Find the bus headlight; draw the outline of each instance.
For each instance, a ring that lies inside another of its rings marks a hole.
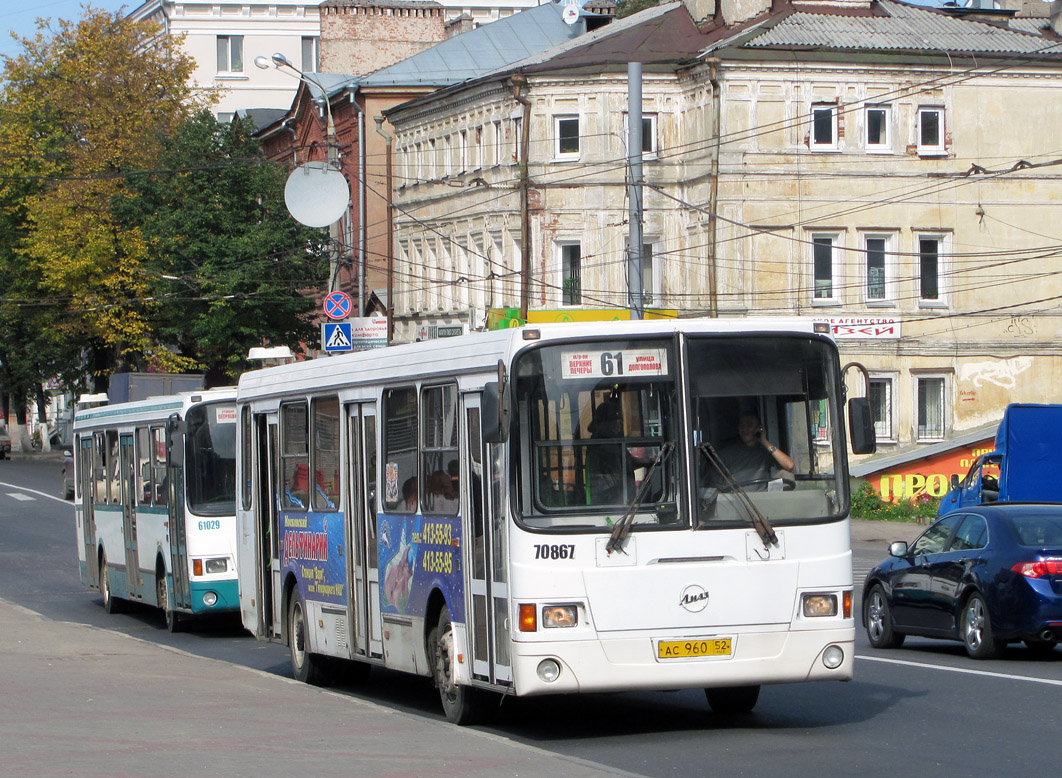
[[[837,597],[832,594],[805,594],[803,597],[803,615],[806,617],[825,617],[836,616],[838,611]]]
[[[835,669],[841,665],[844,659],[844,652],[839,646],[831,645],[826,648],[823,654],[823,662],[826,667],[830,669]]]
[[[542,610],[542,624],[544,628],[562,628],[573,627],[578,624],[578,607],[575,605],[557,605],[553,606],[544,606]]]
[[[203,596],[203,602],[205,606],[210,607],[214,606],[218,602],[218,597],[216,593],[211,591],[207,591]]]
[[[211,559],[207,559],[205,567],[208,574],[217,573],[223,573],[227,571],[227,558],[215,558]]]

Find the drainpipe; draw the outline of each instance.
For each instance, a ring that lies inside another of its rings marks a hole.
[[[531,111],[531,103],[522,93],[522,89],[527,87],[527,78],[522,75],[514,75],[510,80],[513,90],[513,98],[522,105],[523,109],[519,157],[520,178],[521,258],[521,272],[520,319],[526,321],[530,299],[531,263],[528,195],[529,191],[529,138]]]
[[[719,164],[721,141],[721,95],[716,62],[710,62],[709,67],[709,79],[713,96],[713,118],[715,141],[712,147],[710,164],[709,229],[708,252],[709,316],[713,318],[718,317],[717,280],[717,216],[719,181]]]
[[[386,178],[385,185],[387,208],[387,232],[386,251],[387,273],[387,305],[386,309],[387,323],[387,346],[393,342],[394,320],[393,288],[394,284],[393,251],[393,188],[392,137],[382,130],[382,125],[385,120],[384,116],[378,115],[373,118],[376,123],[376,132],[385,139],[386,149]]]

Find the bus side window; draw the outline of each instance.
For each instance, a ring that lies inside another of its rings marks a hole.
[[[107,446],[106,476],[108,497],[106,501],[111,504],[120,504],[121,498],[120,470],[119,443],[117,430],[107,430],[105,434]]]
[[[150,455],[151,449],[150,430],[146,428],[138,428],[136,432],[136,450],[138,489],[139,501],[142,505],[149,506],[153,504],[153,473]]]
[[[279,503],[283,510],[306,510],[309,505],[310,488],[308,444],[308,414],[306,402],[284,404],[281,409],[281,478],[282,488]]]
[[[154,505],[159,506],[166,506],[168,502],[168,485],[166,467],[166,447],[165,430],[161,427],[153,427],[151,431],[151,458],[153,474],[154,496]]]

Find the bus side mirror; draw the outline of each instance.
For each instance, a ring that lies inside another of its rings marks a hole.
[[[510,414],[511,410],[507,392],[503,393],[500,389],[498,382],[488,382],[483,388],[481,403],[481,425],[483,440],[488,443],[496,444],[505,442],[509,436]]]
[[[176,414],[172,414],[167,421],[166,428],[167,462],[169,466],[183,467],[185,453],[184,449],[185,435],[187,427],[186,422]]]
[[[848,400],[848,418],[852,452],[856,454],[870,454],[876,451],[876,436],[869,398],[861,397]]]

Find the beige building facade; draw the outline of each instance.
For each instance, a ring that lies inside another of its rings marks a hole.
[[[395,130],[395,319],[399,339],[430,336],[432,325],[488,326],[492,308],[569,311],[626,309],[628,215],[626,150],[627,58],[642,60],[644,303],[682,316],[802,315],[831,321],[845,359],[868,367],[882,455],[917,450],[998,420],[1007,402],[1062,402],[1062,285],[1057,222],[1062,191],[1062,161],[1048,137],[1062,118],[1062,69],[1056,17],[1029,18],[1007,10],[925,9],[892,1],[819,3],[686,8],[678,3],[646,11],[499,74],[401,105],[387,114]],[[851,391],[862,393],[862,380],[850,375]]]

